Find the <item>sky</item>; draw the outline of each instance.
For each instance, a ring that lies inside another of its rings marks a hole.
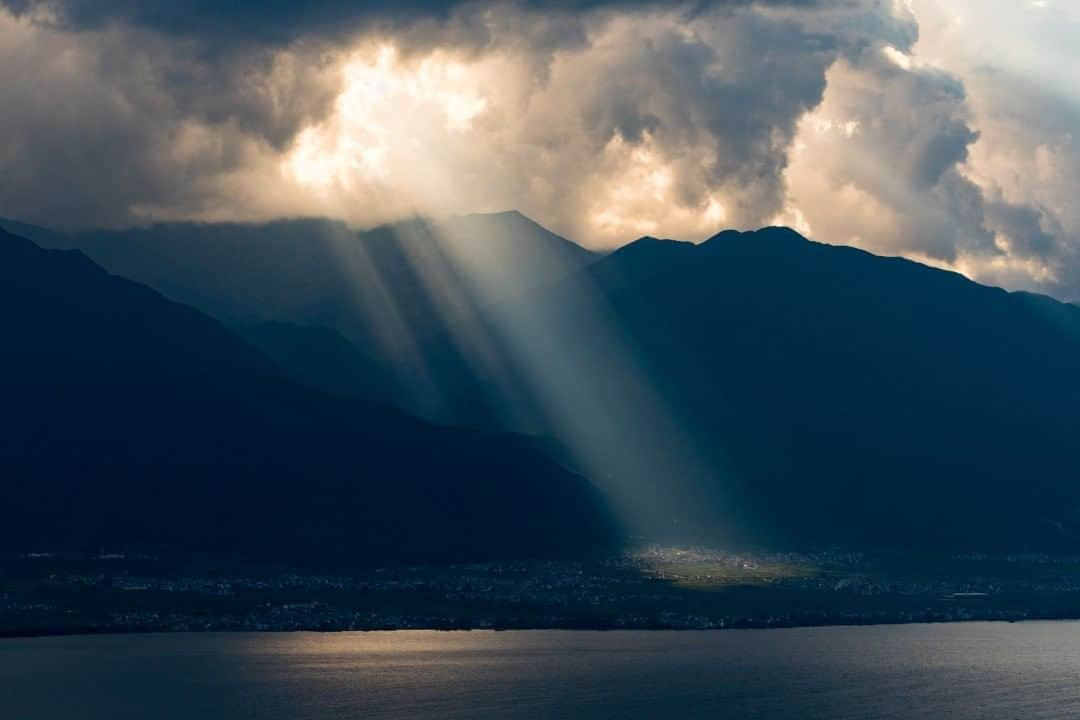
[[[330,216],[364,227],[415,215],[438,216],[516,209],[589,247],[611,248],[646,234],[699,241],[722,229],[787,224],[822,242],[851,245],[954,269],[984,282],[1080,300],[1080,92],[1080,4],[1070,0],[701,0],[687,2],[398,0],[394,2],[247,0],[0,0],[0,215],[55,227],[126,226],[161,220],[260,220],[289,216]]]

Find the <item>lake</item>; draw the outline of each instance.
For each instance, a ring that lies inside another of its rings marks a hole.
[[[190,634],[64,637],[0,640],[0,718],[15,720],[305,719],[402,718],[660,718],[850,719],[891,718],[1018,719],[1080,717],[1080,622],[1006,624],[986,623],[699,632],[393,632],[322,634]]]

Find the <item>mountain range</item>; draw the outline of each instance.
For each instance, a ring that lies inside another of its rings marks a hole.
[[[542,494],[541,477],[554,477],[573,502],[563,512],[550,498],[536,507],[552,528],[578,528],[544,550],[607,546],[613,533],[599,506],[614,514],[622,531],[647,539],[753,543],[784,547],[835,546],[975,550],[1078,549],[1080,533],[1080,308],[1033,294],[1011,293],[912,262],[813,242],[786,228],[723,232],[700,244],[644,237],[607,255],[592,254],[514,212],[435,223],[416,220],[359,233],[329,221],[285,221],[261,225],[164,224],[131,231],[61,233],[0,222],[47,247],[80,249],[111,272],[132,278],[219,319],[236,357],[215,377],[216,389],[268,383],[341,412],[386,413],[429,437],[461,437],[515,454],[513,464],[542,466],[521,492]],[[344,461],[311,425],[329,478]],[[428,439],[394,445],[419,466],[428,461]],[[446,430],[406,418],[387,407],[473,430]],[[313,450],[302,444],[289,459],[295,473]],[[494,494],[498,474],[483,470],[480,490]],[[184,354],[169,374],[203,361]],[[81,376],[70,380],[77,397],[92,382]],[[156,449],[145,453],[143,471],[152,477]],[[349,431],[330,435],[347,447]],[[269,473],[275,493],[284,475]],[[191,473],[180,467],[170,487]],[[551,438],[528,441],[507,432]],[[202,340],[182,343],[194,352]]]
[[[846,545],[964,549],[1075,546],[1080,494],[1080,374],[1080,312],[1051,298],[981,286],[961,276],[901,259],[878,257],[856,249],[812,243],[789,229],[770,228],[755,232],[724,232],[697,246],[646,239],[623,248],[544,295],[549,328],[570,328],[559,343],[581,342],[578,296],[587,292],[601,297],[610,312],[606,323],[631,340],[648,383],[657,389],[692,451],[694,485],[712,487],[711,503],[732,524],[759,538],[799,545],[826,542]]]
[[[584,549],[605,550],[615,543],[614,525],[593,485],[550,459],[533,439],[433,426],[368,399],[327,394],[296,381],[253,345],[203,313],[168,299],[146,286],[111,275],[77,251],[44,250],[28,240],[0,230],[0,396],[4,401],[0,432],[0,488],[5,518],[0,528],[0,547],[8,550],[129,548],[164,549],[355,565],[578,554]]]
[[[331,329],[355,346],[355,352],[375,359],[382,370],[369,373],[365,391],[428,417],[451,422],[460,413],[439,390],[461,382],[471,369],[456,362],[460,353],[429,353],[429,338],[453,336],[465,343],[460,329],[482,322],[482,308],[507,302],[529,288],[550,283],[593,261],[597,256],[515,212],[460,217],[437,224],[417,219],[357,232],[339,222],[317,219],[285,220],[262,224],[165,223],[126,231],[93,230],[65,233],[0,219],[0,226],[50,249],[78,249],[111,272],[150,285],[172,299],[195,307],[250,335],[252,326],[274,322],[278,343],[264,351],[285,346],[286,325]],[[340,343],[323,337],[335,347],[324,348],[309,335],[303,343],[314,355],[340,353]],[[295,355],[278,358],[285,364],[296,363]],[[324,361],[317,358],[303,362],[316,365]]]

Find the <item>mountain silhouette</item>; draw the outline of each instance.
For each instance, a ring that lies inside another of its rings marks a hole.
[[[293,379],[305,385],[330,393],[380,401],[389,406],[402,405],[405,391],[397,386],[395,376],[383,366],[382,362],[367,355],[336,331],[318,326],[307,326],[281,322],[264,322],[231,326],[230,329],[262,353]]]
[[[340,222],[314,219],[251,224],[167,223],[132,230],[61,233],[1,219],[0,225],[53,249],[79,249],[110,272],[147,284],[172,299],[192,306],[231,325],[254,325],[267,322],[325,328],[340,333],[366,355],[382,365],[379,371],[397,390],[394,399],[409,410],[435,419],[452,420],[460,411],[442,389],[461,384],[477,358],[459,359],[463,353],[484,351],[468,345],[486,334],[485,308],[505,302],[532,288],[548,285],[594,261],[597,256],[515,212],[458,217],[439,224],[416,219],[357,233]],[[459,352],[429,354],[430,338],[455,338]],[[301,361],[294,352],[289,366],[319,364],[319,357]],[[505,365],[505,358],[489,357],[488,362]]]
[[[982,286],[956,274],[851,248],[814,243],[785,227],[751,232],[724,231],[700,245],[643,237],[551,286],[533,291],[489,318],[490,344],[523,361],[507,372],[527,381],[497,426],[557,437],[592,477],[609,477],[609,493],[640,495],[641,535],[681,541],[748,542],[791,548],[828,545],[943,550],[1080,549],[1080,445],[1080,309],[1043,296]],[[458,408],[489,408],[500,391],[480,376],[460,379]],[[489,424],[488,414],[465,414],[460,423]],[[431,354],[453,355],[452,340]]]
[[[1080,310],[1045,297],[981,286],[959,275],[855,249],[812,243],[788,228],[769,228],[754,232],[724,232],[697,246],[643,238],[526,303],[543,309],[560,345],[586,342],[579,318],[584,293],[602,297],[611,322],[638,359],[642,378],[661,394],[694,458],[694,467],[667,465],[667,476],[697,472],[688,500],[716,508],[704,521],[773,542],[960,549],[1077,547],[1080,491]],[[594,374],[597,396],[620,393],[619,382]]]
[[[516,213],[462,219],[443,228],[419,220],[357,234],[329,222],[307,221],[257,226],[173,225],[115,234],[46,235],[44,242],[86,244],[87,251],[128,263],[140,278],[234,322],[242,318],[334,328],[362,358],[354,375],[319,370],[328,343],[299,341],[291,325],[271,345],[252,340],[293,376],[315,387],[377,398],[432,418],[467,426],[548,436],[559,444],[559,456],[595,481],[640,535],[657,539],[752,542],[790,548],[827,545],[962,550],[1080,550],[1080,308],[1042,296],[982,286],[956,274],[851,248],[817,244],[786,228],[722,232],[700,245],[645,237],[601,258],[541,229]]]
[[[292,382],[276,364],[218,322],[137,283],[111,275],[77,251],[43,250],[28,240],[0,231],[0,390],[4,411],[0,432],[0,488],[5,516],[0,531],[0,548],[98,549],[103,546],[208,552],[360,565],[573,554],[602,550],[615,542],[612,524],[592,485],[548,459],[534,440],[431,426],[370,401],[333,396]]]

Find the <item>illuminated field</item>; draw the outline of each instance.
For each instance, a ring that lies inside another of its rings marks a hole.
[[[778,562],[702,551],[673,549],[653,549],[640,554],[636,558],[644,575],[667,581],[677,588],[709,591],[741,586],[763,586],[785,581],[800,580],[822,577],[829,574],[819,566],[809,562]]]

